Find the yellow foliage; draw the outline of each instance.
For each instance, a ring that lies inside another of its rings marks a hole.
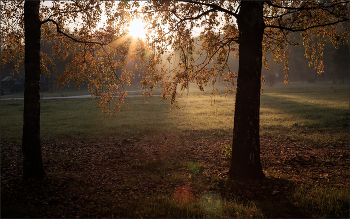
[[[164,99],[170,97],[171,104],[176,104],[178,84],[181,90],[187,89],[190,83],[196,83],[201,91],[209,83],[213,85],[213,94],[216,90],[214,85],[220,81],[226,84],[226,95],[234,89],[237,75],[228,63],[230,58],[239,56],[239,28],[236,22],[240,14],[240,1],[195,2],[179,1],[150,1],[146,2],[132,1],[54,1],[41,3],[40,14],[42,33],[42,41],[52,46],[52,54],[41,53],[41,67],[43,73],[57,77],[57,83],[62,86],[72,81],[78,86],[85,82],[89,83],[89,90],[100,98],[99,104],[104,112],[114,112],[124,102],[126,94],[126,86],[130,86],[133,79],[138,79],[140,88],[146,92],[163,86],[162,95]],[[310,59],[309,65],[313,65],[322,74],[324,66],[322,60],[324,44],[329,40],[335,47],[346,42],[349,30],[349,2],[285,1],[273,1],[264,3],[263,16],[265,27],[262,44],[264,57],[271,53],[275,61],[284,64],[285,82],[288,82],[288,47],[300,44],[290,33],[299,31],[305,50],[305,56]],[[1,26],[1,64],[13,63],[17,68],[24,59],[23,1],[2,1],[1,6],[2,21]],[[134,39],[128,35],[128,24],[135,18],[140,18],[145,25],[147,35],[145,39]],[[59,75],[55,75],[55,64],[57,59],[66,60],[68,64],[65,71]],[[267,58],[263,58],[263,66],[268,70]],[[116,103],[111,105],[113,109],[109,111],[108,107],[115,99]]]

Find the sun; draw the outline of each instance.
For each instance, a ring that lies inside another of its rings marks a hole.
[[[140,19],[135,19],[130,22],[129,27],[129,34],[134,38],[138,38],[145,39],[146,37],[146,32],[145,32],[143,23],[141,19],[139,18]]]

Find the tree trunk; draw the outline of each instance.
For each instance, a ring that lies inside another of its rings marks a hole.
[[[239,64],[235,105],[234,121],[231,168],[229,172],[230,178],[255,179],[260,179],[265,177],[263,173],[260,158],[259,120],[260,102],[261,77],[262,61],[262,42],[264,30],[263,11],[263,2],[242,1],[239,15],[237,20],[239,31]]]
[[[23,179],[34,178],[41,178],[45,175],[42,160],[40,137],[40,76],[41,72],[40,69],[40,52],[41,24],[39,16],[39,11],[40,1],[25,1],[24,8],[25,43],[25,82],[24,99],[23,130],[22,146],[23,158]]]

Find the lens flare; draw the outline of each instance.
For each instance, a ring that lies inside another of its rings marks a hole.
[[[179,187],[175,190],[174,195],[174,197],[178,202],[183,203],[189,203],[192,195],[191,192],[191,188],[186,186],[182,186],[184,187]]]

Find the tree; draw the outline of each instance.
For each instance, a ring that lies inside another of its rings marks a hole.
[[[17,68],[24,59],[25,79],[22,148],[23,156],[23,178],[42,178],[45,174],[42,159],[40,137],[40,77],[42,73],[49,74],[47,63],[54,64],[54,55],[65,61],[70,54],[72,56],[65,72],[59,76],[61,86],[71,79],[79,86],[83,80],[90,84],[90,91],[96,94],[105,88],[100,95],[103,102],[112,102],[114,95],[118,95],[114,110],[123,103],[126,93],[124,86],[129,80],[132,75],[123,68],[126,64],[131,40],[124,25],[131,19],[124,15],[123,9],[127,9],[125,2],[120,2],[116,8],[113,1],[106,2],[88,1],[55,1],[42,3],[38,1],[1,1],[1,14],[2,18],[1,27],[1,59],[2,65],[13,62]],[[54,43],[52,56],[50,57],[39,48],[42,40]],[[101,14],[105,14],[103,28],[97,28],[102,21]],[[118,68],[122,75],[115,74]]]
[[[347,74],[349,74],[349,45],[341,45],[335,52],[334,56],[333,54],[333,59],[335,66],[335,73],[338,79],[340,79],[342,83],[344,83],[344,79]]]
[[[23,175],[24,179],[33,177],[38,178],[42,178],[45,174],[42,161],[40,138],[40,59],[40,51],[41,25],[39,15],[40,2],[36,1],[26,1],[24,5],[24,18],[25,40],[25,80],[23,124],[23,136],[22,140],[23,162]]]
[[[290,46],[298,45],[297,41],[291,37],[289,33],[300,32],[300,37],[304,40],[305,56],[310,59],[309,65],[314,65],[318,72],[323,72],[322,56],[324,43],[329,39],[334,45],[345,43],[345,38],[349,31],[349,2],[345,1],[334,2],[329,1],[198,1],[182,0],[184,1],[153,1],[146,4],[142,11],[145,21],[149,23],[150,31],[155,33],[150,41],[151,47],[156,49],[159,55],[163,55],[168,48],[169,43],[174,51],[180,51],[179,67],[170,71],[160,71],[157,77],[150,77],[149,83],[161,82],[164,98],[170,97],[171,103],[176,106],[176,98],[179,84],[181,90],[186,89],[190,83],[196,83],[201,90],[209,83],[215,85],[218,78],[227,82],[227,92],[231,91],[237,74],[231,71],[227,61],[230,55],[239,56],[239,65],[237,83],[234,119],[231,168],[228,174],[232,177],[255,179],[264,178],[260,158],[259,119],[261,76],[262,65],[268,68],[264,54],[271,53],[276,61],[284,62],[285,82],[288,83],[288,59],[287,52]],[[195,51],[196,43],[193,32],[196,27],[202,48],[199,52]],[[198,60],[203,60],[201,64],[197,64]],[[172,60],[174,53],[167,60]],[[336,26],[342,30],[337,32]],[[214,86],[213,93],[217,90]],[[317,38],[319,42],[314,42]]]

